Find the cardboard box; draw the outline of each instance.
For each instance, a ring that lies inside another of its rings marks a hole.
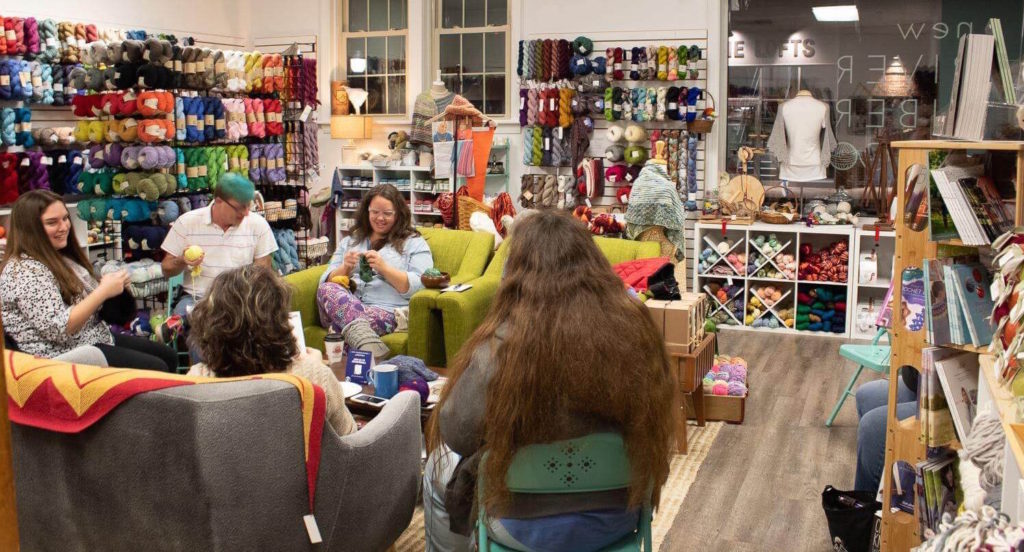
[[[706,296],[702,294],[685,293],[680,300],[667,301],[661,300],[649,300],[645,303],[657,327],[664,338],[666,347],[669,353],[685,354],[693,351],[700,343],[704,336],[704,317],[706,310]]]

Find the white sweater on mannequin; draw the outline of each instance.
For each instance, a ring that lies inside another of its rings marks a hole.
[[[809,93],[802,91],[795,97],[783,103],[779,108],[768,143],[768,149],[780,160],[780,179],[785,181],[804,182],[824,179],[832,150],[835,148],[836,140],[830,125],[830,110],[828,104],[812,97]]]

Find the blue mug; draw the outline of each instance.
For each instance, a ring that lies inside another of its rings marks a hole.
[[[397,366],[390,364],[382,364],[374,367],[370,372],[370,379],[375,389],[374,395],[382,398],[389,399],[398,393],[399,385],[398,370]]]

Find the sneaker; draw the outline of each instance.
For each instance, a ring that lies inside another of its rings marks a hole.
[[[342,335],[345,342],[350,349],[366,351],[370,352],[373,356],[375,360],[382,360],[386,358],[390,355],[390,350],[387,346],[374,331],[367,320],[361,318],[352,322],[342,331]]]

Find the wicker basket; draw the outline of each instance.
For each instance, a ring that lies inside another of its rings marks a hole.
[[[458,224],[457,228],[461,230],[471,230],[470,223],[470,218],[474,212],[483,212],[490,217],[491,213],[491,208],[484,203],[468,196],[458,196],[457,201]]]
[[[798,210],[795,205],[796,201],[791,195],[792,191],[785,187],[781,186],[771,186],[764,191],[767,198],[769,191],[779,188],[783,190],[783,197],[772,202],[767,209],[758,212],[758,219],[765,223],[776,224],[790,224],[800,219]],[[793,206],[789,205],[792,200]]]
[[[710,133],[713,127],[715,120],[713,119],[708,119],[698,118],[687,123],[687,128],[688,132],[701,134]],[[717,112],[716,107],[716,103],[714,98],[710,91],[706,90],[704,92],[711,101],[711,108]]]
[[[637,238],[637,241],[646,242],[656,242],[660,244],[661,250],[661,256],[670,258],[674,258],[676,247],[666,236],[663,227],[659,226],[653,226],[642,232]]]
[[[277,221],[280,217],[282,209],[282,203],[279,201],[266,201],[264,204],[265,213],[264,214],[265,219],[269,222]]]

